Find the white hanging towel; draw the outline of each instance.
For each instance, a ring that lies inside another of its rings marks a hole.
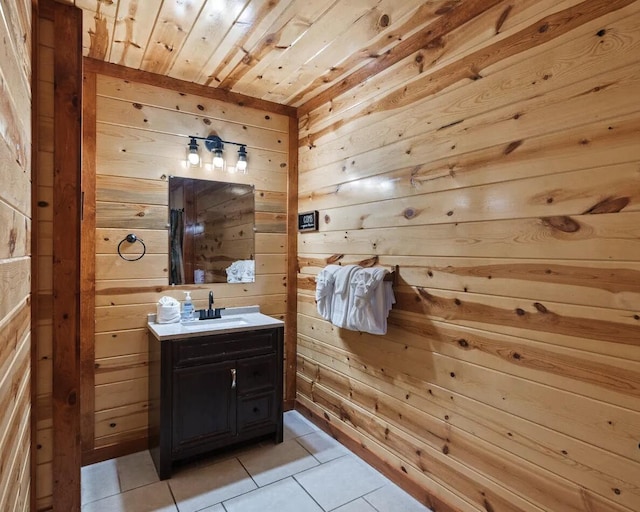
[[[340,267],[335,273],[335,279],[331,313],[331,322],[335,325],[342,328],[347,328],[349,310],[350,310],[353,299],[353,290],[350,285],[354,272],[360,267],[356,265],[346,265]]]
[[[331,320],[333,293],[334,293],[335,273],[343,267],[337,265],[329,265],[322,269],[316,278],[316,296],[317,310],[321,317],[327,320]]]
[[[351,286],[353,293],[353,300],[348,312],[347,328],[373,334],[384,335],[387,330],[387,318],[395,299],[391,282],[385,282],[384,278],[387,273],[387,269],[375,268],[360,268],[352,275]]]

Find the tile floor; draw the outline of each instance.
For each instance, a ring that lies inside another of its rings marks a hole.
[[[266,442],[231,453],[213,457],[178,468],[169,480],[159,481],[148,451],[142,452],[88,466],[82,469],[82,512],[89,512],[205,512],[428,512],[429,508],[423,506],[295,411],[285,413],[284,443],[277,445]]]

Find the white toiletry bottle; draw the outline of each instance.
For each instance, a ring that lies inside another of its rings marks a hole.
[[[189,321],[192,319],[193,311],[193,306],[190,294],[190,291],[185,291],[185,298],[183,304],[182,314],[181,317],[182,321]]]

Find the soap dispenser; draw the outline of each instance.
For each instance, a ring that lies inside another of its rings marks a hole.
[[[191,320],[193,315],[193,307],[192,300],[190,295],[190,291],[185,291],[185,298],[183,303],[182,316],[181,318],[183,322]]]

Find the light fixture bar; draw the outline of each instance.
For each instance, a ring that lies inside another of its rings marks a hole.
[[[223,154],[224,148],[224,144],[231,144],[239,147],[236,168],[238,172],[247,173],[247,155],[246,144],[237,142],[224,140],[216,135],[211,135],[204,137],[189,135],[188,154],[190,162],[195,161],[195,155],[199,156],[197,150],[198,146],[196,140],[204,141],[204,145],[207,150],[213,154],[213,167],[221,169],[224,167],[224,159]]]

